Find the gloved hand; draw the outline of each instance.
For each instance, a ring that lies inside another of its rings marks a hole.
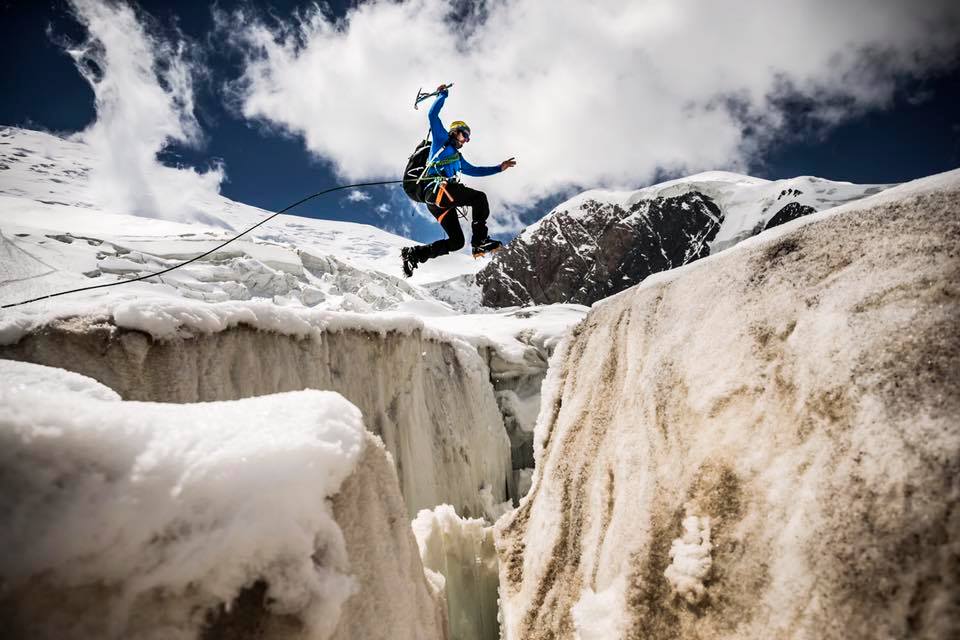
[[[448,85],[442,84],[438,86],[437,91],[438,94],[446,94],[448,91]]]
[[[517,161],[512,157],[500,163],[500,171],[504,171],[509,168],[516,166]]]

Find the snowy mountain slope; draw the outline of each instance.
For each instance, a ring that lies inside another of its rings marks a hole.
[[[282,215],[202,260],[147,280],[36,302],[4,312],[0,321],[8,341],[51,318],[73,315],[109,315],[148,299],[152,308],[168,308],[157,317],[180,317],[184,328],[205,331],[214,326],[198,318],[244,314],[232,302],[263,301],[290,309],[290,319],[301,309],[361,312],[393,311],[426,319],[481,310],[472,276],[483,263],[465,254],[449,255],[421,266],[409,281],[401,276],[398,250],[412,241],[366,225]],[[269,212],[218,197],[202,204],[207,221],[190,224],[98,210],[86,199],[92,158],[85,144],[18,128],[3,128],[0,137],[0,303],[6,304],[74,288],[112,283],[168,268],[210,249],[269,216]],[[490,328],[500,322],[495,314],[476,322]],[[474,329],[461,323],[447,323],[445,329],[464,327],[473,335]],[[228,305],[219,309],[194,302]]]
[[[111,243],[122,252],[135,251],[157,258],[178,259],[198,254],[273,213],[219,197],[198,203],[207,216],[203,221],[191,224],[133,216],[125,212],[96,210],[90,201],[88,176],[93,163],[85,144],[44,133],[14,128],[0,129],[0,228],[10,240],[24,246],[25,251],[44,253],[37,245],[49,243],[43,237],[67,235]],[[316,256],[331,256],[354,269],[373,271],[396,280],[401,280],[399,249],[412,241],[366,225],[282,215],[244,237],[238,246],[231,245],[213,259],[246,255],[257,259],[265,252],[294,254],[298,249]],[[473,273],[482,265],[463,253],[446,257],[441,265],[428,263],[418,270],[408,284],[416,285],[448,279],[459,274]],[[99,261],[96,251],[76,251],[83,272]],[[20,289],[26,296],[42,294],[46,289],[41,281]],[[78,271],[71,264],[53,265],[68,273]],[[322,199],[301,206],[322,210]],[[295,254],[281,262],[298,268]],[[400,287],[406,295],[396,297],[394,301],[417,297]],[[66,277],[80,285],[97,283]],[[3,301],[9,300],[13,291],[3,290]],[[15,234],[22,234],[27,240],[13,241]],[[324,306],[335,309],[339,298]],[[310,278],[304,278],[304,285],[316,285]],[[318,304],[307,296],[306,306]]]
[[[857,185],[804,176],[775,182],[727,172],[707,172],[630,192],[589,190],[563,203],[527,229],[478,274],[483,304],[496,307],[535,303],[570,302],[589,304],[632,286],[653,273],[668,270],[730,246],[764,230],[803,215],[831,208],[881,191],[889,185]]]

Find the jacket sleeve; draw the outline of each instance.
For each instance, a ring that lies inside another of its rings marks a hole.
[[[462,172],[467,175],[476,177],[480,177],[492,175],[501,172],[501,168],[500,165],[478,167],[471,164],[461,155],[460,162]]]
[[[446,142],[448,137],[448,132],[440,120],[439,114],[447,96],[447,92],[443,90],[437,97],[430,109],[428,115],[429,122],[434,144],[442,144]]]

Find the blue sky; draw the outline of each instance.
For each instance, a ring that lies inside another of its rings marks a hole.
[[[787,68],[782,74],[798,91],[779,93],[774,108],[769,99],[743,98],[744,119],[727,133],[730,116],[716,122],[706,119],[702,138],[704,147],[717,153],[701,153],[695,137],[677,151],[668,137],[650,142],[670,105],[654,106],[649,87],[664,82],[663,95],[674,88],[668,68],[660,78],[658,63],[636,82],[644,88],[634,95],[625,86],[623,99],[643,104],[649,115],[617,111],[617,97],[607,88],[592,97],[591,76],[545,82],[535,96],[553,93],[583,110],[569,114],[546,111],[507,75],[487,88],[481,81],[497,52],[517,45],[497,42],[496,17],[464,13],[443,24],[466,25],[450,48],[469,47],[472,41],[483,54],[478,63],[461,51],[458,64],[438,63],[436,73],[412,74],[408,82],[394,82],[368,63],[335,75],[310,75],[317,66],[337,68],[336,59],[373,46],[361,37],[365,23],[391,32],[392,16],[374,6],[347,20],[344,3],[327,3],[322,14],[312,16],[313,3],[289,1],[217,4],[228,24],[217,28],[210,6],[203,3],[142,1],[137,15],[155,37],[192,42],[194,114],[204,139],[199,147],[173,143],[159,155],[163,163],[208,169],[215,160],[223,163],[226,176],[219,191],[232,199],[274,210],[313,192],[347,181],[388,180],[391,165],[399,172],[425,124],[425,108],[415,112],[410,105],[418,87],[453,81],[467,85],[459,96],[455,87],[447,108],[447,121],[465,113],[483,124],[466,152],[474,164],[492,164],[516,154],[527,175],[504,187],[504,175],[475,181],[474,187],[492,190],[494,204],[511,212],[499,234],[503,237],[543,215],[552,205],[581,189],[601,186],[638,188],[657,180],[707,168],[738,170],[769,179],[806,175],[863,183],[899,182],[960,166],[960,75],[954,43],[947,39],[936,63],[875,69],[859,60],[851,69],[864,68],[863,86],[845,93],[851,74],[836,79],[817,67]],[[64,50],[66,42],[82,43],[88,34],[65,1],[32,2],[0,1],[0,48],[5,62],[0,69],[0,124],[73,133],[97,120],[93,91]],[[431,219],[413,213],[397,187],[367,188],[368,201],[352,202],[344,197],[309,203],[298,214],[367,223],[423,241],[435,239],[440,229]],[[284,27],[297,23],[296,10],[312,28],[297,46],[265,52],[255,60],[245,55],[243,41],[226,42],[235,34],[258,25],[268,27],[278,41],[285,37]],[[596,149],[569,122],[602,118],[615,123],[617,132]],[[328,54],[293,83],[273,82],[278,70],[305,63],[311,49]],[[751,83],[734,81],[729,94],[745,96],[769,90],[755,71],[743,69]],[[269,71],[248,83],[243,98],[234,83],[252,68],[252,62],[261,62]],[[686,104],[701,98],[697,86],[676,89]],[[689,85],[689,61],[672,75],[679,85]],[[904,60],[918,56],[919,44],[903,40]],[[560,23],[544,25],[545,39],[571,28]],[[519,87],[490,103],[490,94],[506,87]],[[310,103],[321,90],[328,95],[312,113]],[[306,110],[285,110],[283,103],[296,104],[307,99]],[[560,43],[591,37],[590,33],[569,34]],[[423,38],[423,50],[436,47],[436,39]],[[711,119],[718,110],[711,106],[699,112]],[[343,143],[327,144],[326,138],[340,135]],[[860,37],[853,21],[848,39]],[[280,96],[272,102],[257,101],[263,95]],[[758,39],[758,56],[769,43]],[[428,55],[446,57],[444,49]],[[804,91],[804,81],[818,88]],[[558,162],[569,155],[578,161]],[[243,17],[233,11],[246,6]]]

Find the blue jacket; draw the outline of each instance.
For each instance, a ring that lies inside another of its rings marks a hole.
[[[426,176],[434,176],[453,177],[461,172],[467,175],[479,177],[491,175],[501,171],[500,165],[478,167],[471,164],[464,158],[452,144],[447,145],[449,133],[440,120],[439,114],[447,95],[447,91],[439,93],[428,114],[432,137],[432,141],[429,159],[438,162],[445,160],[456,154],[459,158],[447,164],[428,168]],[[436,154],[442,148],[439,155]]]

